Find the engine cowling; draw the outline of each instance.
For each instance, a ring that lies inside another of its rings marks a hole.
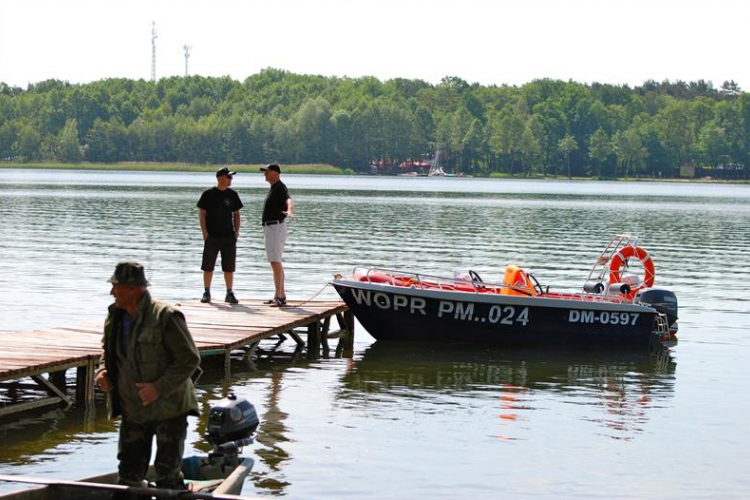
[[[259,425],[259,419],[255,408],[246,398],[239,398],[231,393],[227,398],[221,400],[210,409],[207,427],[207,435],[211,442],[216,446],[229,442],[249,438],[254,434]]]
[[[667,315],[667,318],[670,325],[674,324],[678,318],[678,303],[676,295],[671,291],[662,289],[650,288],[648,289],[640,290],[636,296],[636,301],[649,305],[658,311]]]

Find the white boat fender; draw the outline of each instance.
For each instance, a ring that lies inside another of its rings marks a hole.
[[[605,289],[604,283],[592,281],[588,281],[584,283],[583,288],[584,292],[594,294],[601,294]]]
[[[631,292],[631,288],[629,284],[625,283],[618,282],[614,282],[608,284],[606,291],[606,295],[623,295],[628,296]]]

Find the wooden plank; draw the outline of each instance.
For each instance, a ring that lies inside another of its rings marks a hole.
[[[53,405],[57,405],[61,402],[59,398],[51,397],[46,397],[46,398],[4,406],[0,407],[0,417],[5,417],[17,413],[24,412],[48,406]]]
[[[33,374],[45,373],[83,366],[88,358],[77,358],[75,359],[65,359],[52,362],[47,362],[39,363],[31,361],[21,364],[10,364],[7,370],[4,366],[0,371],[0,381],[15,379],[21,377],[30,376]]]
[[[58,350],[61,348],[66,348],[72,351],[79,351],[86,350],[90,352],[101,349],[100,343],[88,343],[56,341],[52,340],[42,342],[32,339],[27,340],[15,338],[9,338],[7,339],[0,339],[0,344],[4,347],[17,347],[21,348],[25,347],[29,349],[44,350]]]
[[[76,358],[85,358],[87,353],[82,354],[80,350],[40,349],[42,348],[37,348],[33,349],[25,349],[23,350],[17,349],[2,354],[1,358],[14,359],[22,357],[31,356],[37,359],[53,359]],[[2,346],[6,347],[7,345]]]

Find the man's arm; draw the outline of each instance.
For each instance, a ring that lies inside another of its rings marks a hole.
[[[202,232],[202,236],[204,241],[206,240],[208,236],[206,224],[206,211],[203,209],[199,209],[199,219],[200,227]]]
[[[241,215],[239,210],[237,210],[233,212],[233,218],[234,228],[235,238],[237,239],[239,238],[241,222]]]
[[[288,197],[286,201],[286,207],[287,209],[284,213],[283,211],[284,215],[285,215],[293,220],[295,219],[294,214],[293,216],[294,204],[292,197]]]

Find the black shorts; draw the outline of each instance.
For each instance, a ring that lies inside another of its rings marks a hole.
[[[204,242],[204,246],[201,270],[210,272],[214,271],[215,264],[218,254],[221,253],[221,263],[223,272],[234,272],[236,263],[236,237],[215,237],[209,236]]]

